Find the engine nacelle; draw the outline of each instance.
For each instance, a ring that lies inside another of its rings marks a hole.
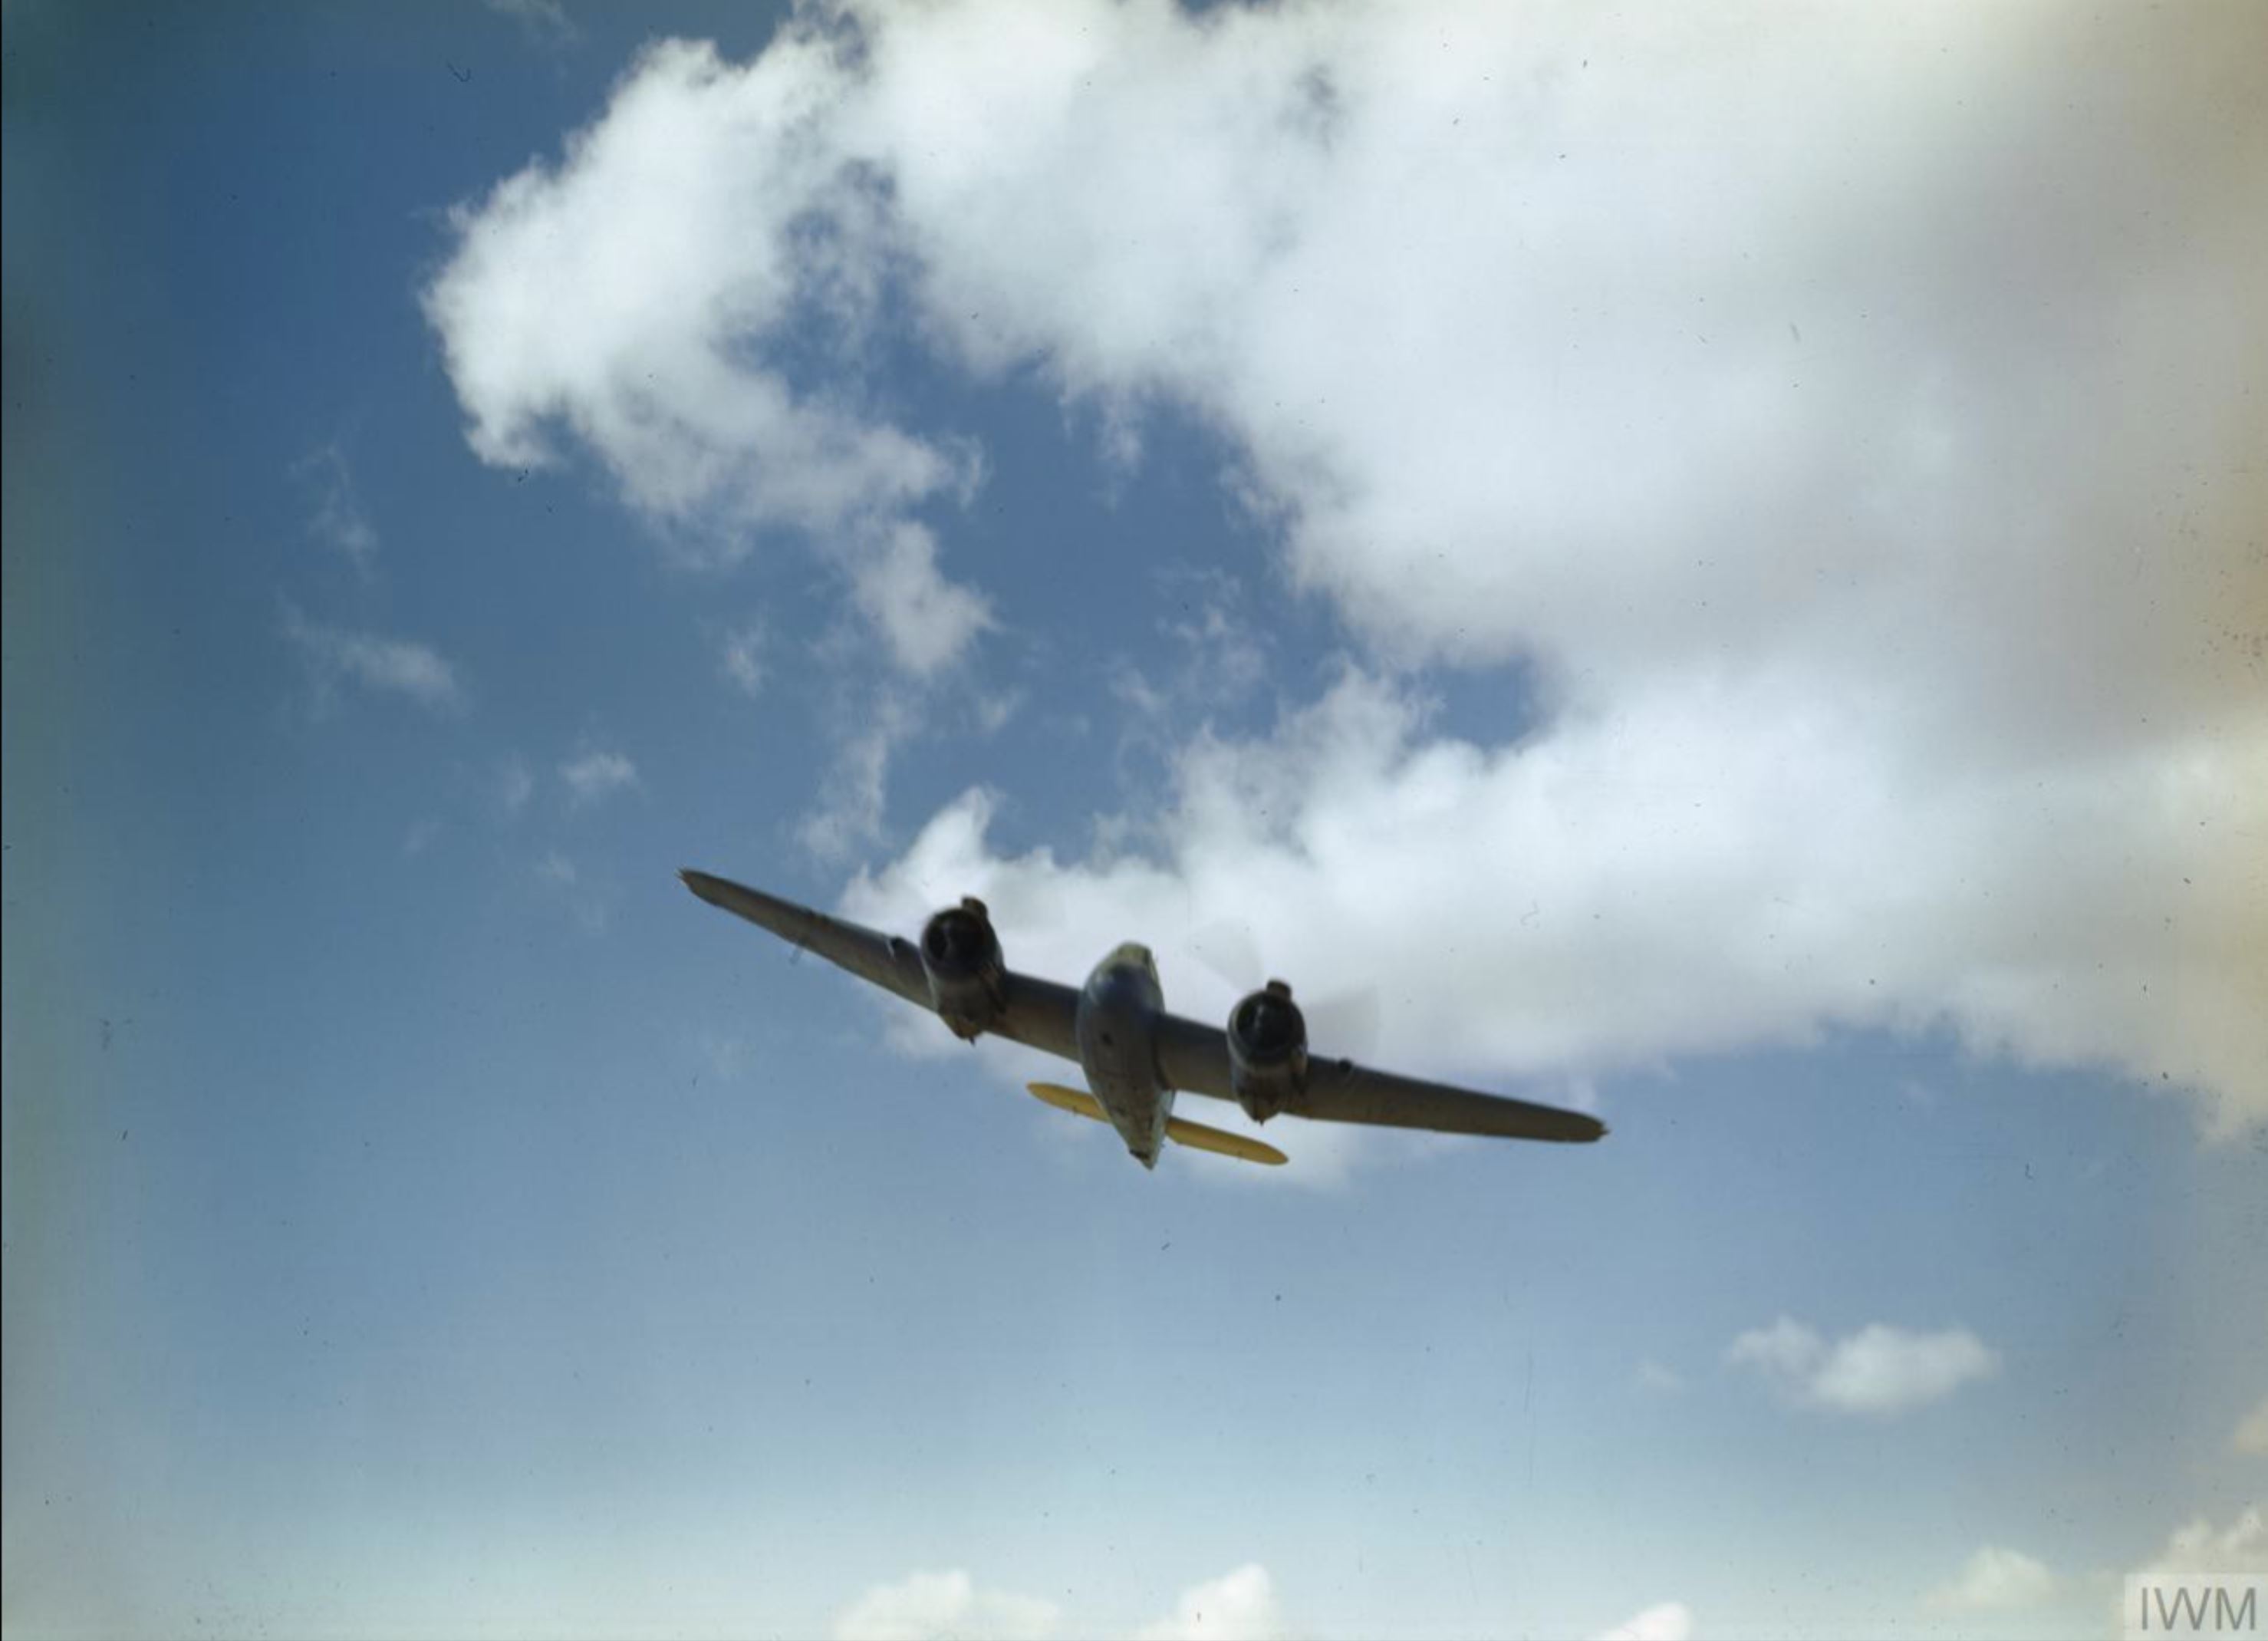
[[[936,1012],[956,1036],[971,1041],[997,1024],[1005,1009],[1005,971],[1000,945],[982,901],[966,897],[959,906],[936,913],[924,926],[919,950]]]
[[[1305,1088],[1308,1065],[1304,1016],[1292,1000],[1289,985],[1271,979],[1262,990],[1246,995],[1232,1010],[1226,1032],[1233,1088],[1239,1104],[1256,1123],[1278,1114]]]

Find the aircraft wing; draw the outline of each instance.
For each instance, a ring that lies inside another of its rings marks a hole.
[[[1346,1060],[1311,1059],[1305,1090],[1284,1106],[1285,1112],[1315,1120],[1462,1134],[1566,1142],[1595,1142],[1607,1132],[1604,1123],[1587,1114],[1505,1097],[1485,1094],[1371,1069]],[[1165,1014],[1157,1020],[1157,1041],[1160,1076],[1177,1090],[1226,1099],[1235,1098],[1226,1039],[1223,1030]]]
[[[814,953],[858,977],[930,1011],[934,1008],[926,972],[914,942],[832,917],[733,882],[688,869],[679,876],[696,897],[759,926],[799,949]],[[1008,972],[1005,978],[1005,1012],[991,1031],[1042,1051],[1077,1060],[1076,992],[1061,984]]]

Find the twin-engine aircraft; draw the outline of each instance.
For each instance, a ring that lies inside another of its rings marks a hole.
[[[917,945],[690,869],[679,875],[693,894],[937,1015],[956,1036],[971,1042],[988,1031],[1079,1063],[1091,1091],[1037,1082],[1028,1089],[1047,1104],[1109,1124],[1145,1168],[1154,1168],[1164,1141],[1264,1164],[1283,1164],[1285,1154],[1260,1141],[1174,1116],[1176,1090],[1235,1101],[1256,1123],[1284,1113],[1313,1120],[1565,1142],[1594,1142],[1607,1132],[1596,1119],[1572,1111],[1436,1084],[1308,1055],[1304,1017],[1284,981],[1271,980],[1235,1004],[1224,1031],[1166,1012],[1154,959],[1145,946],[1125,942],[1101,960],[1080,989],[1008,970],[984,905],[972,897],[929,918]]]

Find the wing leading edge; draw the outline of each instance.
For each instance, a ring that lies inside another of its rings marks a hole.
[[[1311,1061],[1306,1089],[1284,1106],[1285,1112],[1314,1120],[1479,1135],[1576,1143],[1596,1142],[1608,1132],[1604,1124],[1587,1114],[1501,1096],[1485,1094],[1371,1069],[1344,1059]],[[1168,1084],[1182,1090],[1224,1099],[1235,1098],[1226,1036],[1221,1030],[1167,1014],[1158,1020],[1157,1040],[1160,1075]]]
[[[755,924],[799,949],[811,951],[865,980],[934,1013],[934,1003],[919,951],[911,942],[820,913],[728,880],[687,868],[678,874],[688,890],[701,899]],[[1077,1061],[1076,994],[1069,987],[1009,971],[1004,978],[1005,1010],[992,1031],[1042,1051]]]
[[[732,881],[688,869],[678,874],[688,889],[699,898],[757,925],[800,950],[812,951],[858,977],[924,1008],[931,1007],[930,989],[919,954],[911,942],[831,917]]]

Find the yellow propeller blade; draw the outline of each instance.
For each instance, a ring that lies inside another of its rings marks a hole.
[[[1285,1153],[1259,1140],[1177,1118],[1168,1118],[1166,1137],[1186,1147],[1265,1165],[1282,1165],[1289,1160]],[[1048,1105],[1099,1121],[1108,1122],[1108,1117],[1092,1093],[1052,1083],[1036,1083],[1027,1084],[1030,1092]]]

